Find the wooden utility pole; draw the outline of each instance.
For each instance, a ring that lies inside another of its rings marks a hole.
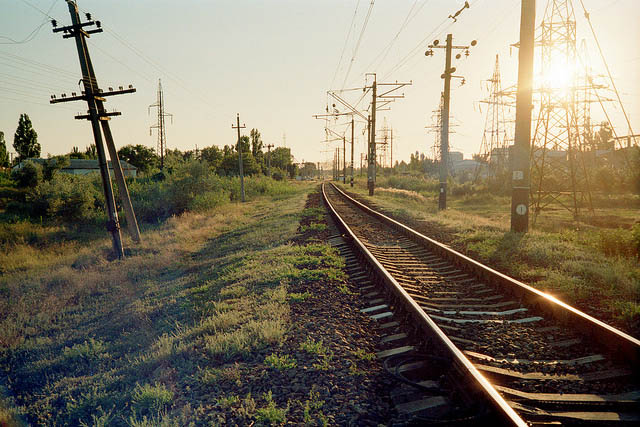
[[[444,81],[441,134],[440,142],[441,146],[441,155],[439,173],[439,198],[438,207],[440,211],[446,209],[447,187],[449,156],[449,128],[450,106],[450,86],[452,77],[461,77],[452,75],[457,69],[451,66],[452,58],[452,50],[457,49],[464,50],[467,57],[469,54],[469,46],[453,46],[452,42],[453,38],[452,34],[448,34],[446,40],[446,46],[440,46],[438,39],[434,43],[428,46],[429,50],[424,54],[427,56],[433,56],[433,48],[440,48],[445,49],[446,55],[444,72],[441,76]],[[475,40],[471,42],[471,46],[475,46],[477,43]],[[462,55],[458,54],[455,58],[459,59]]]
[[[529,220],[530,168],[530,156],[531,122],[535,31],[535,14],[536,0],[522,0],[519,52],[518,79],[518,84],[516,100],[516,116],[512,168],[512,192],[511,215],[511,230],[517,232],[527,232]]]
[[[271,178],[271,157],[270,150],[275,146],[272,144],[268,144],[267,147],[268,150],[267,163],[268,176]]]
[[[353,187],[354,185],[354,142],[355,144],[354,135],[354,118],[352,114],[351,125],[351,169],[350,186]]]
[[[127,220],[127,229],[135,241],[140,241],[140,234],[136,219],[111,131],[108,122],[111,116],[122,115],[118,112],[107,112],[104,107],[105,97],[122,94],[136,92],[130,84],[126,90],[121,86],[118,91],[110,88],[108,92],[103,92],[99,87],[93,66],[90,57],[86,40],[92,34],[102,32],[100,21],[92,21],[90,13],[86,14],[87,21],[82,24],[76,3],[71,0],[66,0],[73,25],[57,28],[57,21],[52,20],[54,33],[63,32],[63,38],[75,38],[82,75],[84,90],[79,96],[74,93],[68,98],[65,93],[59,99],[52,95],[50,103],[54,103],[84,100],[88,103],[88,113],[84,115],[77,115],[75,119],[86,119],[91,122],[103,187],[109,220],[106,228],[111,233],[114,252],[118,258],[124,258],[124,252],[120,228],[102,135],[104,132],[104,138],[108,149],[122,204]],[[97,27],[88,31],[84,27]]]
[[[363,165],[364,153],[359,153],[361,154],[360,168],[359,176],[361,177],[363,173]]]
[[[241,142],[240,129],[246,128],[245,123],[240,127],[239,114],[238,112],[237,117],[237,124],[235,127],[232,123],[232,129],[237,129],[237,148],[239,155],[239,168],[241,188],[241,201],[245,203],[244,175],[243,177],[243,160]]]

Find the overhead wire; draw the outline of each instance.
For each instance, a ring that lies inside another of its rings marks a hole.
[[[448,17],[442,21],[425,37],[412,49],[395,64],[386,74],[383,74],[383,79],[387,79],[392,73],[401,69],[413,58],[417,51],[425,48],[424,44],[429,40],[436,34],[446,30],[453,26],[457,22],[452,21],[447,25],[445,25],[450,18]],[[469,3],[471,7],[475,5],[479,0],[474,0]]]
[[[361,30],[353,52],[342,86],[343,89],[345,86],[349,76],[351,70],[359,49],[363,36],[365,32],[376,0],[371,0],[371,2]]]
[[[333,86],[341,65],[347,45],[354,27],[356,17],[360,2],[360,0],[358,0],[355,9],[351,22],[349,26],[349,30],[345,39],[340,57],[330,85],[329,87],[333,87]]]
[[[391,40],[376,57],[367,67],[367,69],[373,69],[374,64],[378,63],[378,65],[382,63],[386,58],[397,40],[402,32],[407,26],[421,11],[424,7],[430,0],[423,0],[423,2],[417,10],[412,14],[419,0],[415,0],[399,29]]]
[[[594,28],[591,21],[590,16],[584,5],[583,0],[579,0],[581,5],[586,19],[588,23],[597,46],[602,60],[605,66],[609,78],[627,123],[630,134],[634,139],[634,142],[636,139],[631,124],[630,120],[622,102],[619,92],[616,86],[609,67],[600,44]]]

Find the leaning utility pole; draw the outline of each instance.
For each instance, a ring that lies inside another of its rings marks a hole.
[[[240,130],[246,128],[245,123],[240,127],[239,114],[238,112],[237,117],[237,126],[232,125],[232,129],[237,129],[238,140],[237,141],[237,148],[239,155],[239,168],[241,188],[241,201],[245,203],[244,175],[243,177],[243,160],[241,143]]]
[[[271,179],[271,158],[270,149],[274,147],[274,145],[272,144],[268,144],[267,147],[268,151],[267,162],[267,167],[268,175]]]
[[[444,82],[441,136],[440,142],[441,146],[440,173],[439,200],[438,207],[440,211],[446,209],[446,196],[448,172],[449,154],[449,128],[450,94],[450,85],[452,77],[460,77],[452,75],[457,69],[451,66],[451,57],[453,49],[465,50],[465,55],[469,56],[469,46],[452,46],[453,35],[448,33],[445,46],[440,46],[438,39],[428,46],[429,50],[424,54],[427,56],[433,56],[433,49],[438,48],[445,49],[446,53],[444,74],[440,75]],[[477,43],[474,39],[470,45],[474,47]],[[457,54],[455,59],[459,59],[461,55]]]
[[[512,169],[511,230],[517,232],[528,232],[529,218],[530,166],[531,115],[532,109],[532,94],[533,84],[536,0],[522,0],[519,52],[518,86],[516,101],[516,117]]]
[[[148,107],[149,113],[151,108],[156,107],[157,109],[157,124],[150,127],[150,137],[154,128],[158,129],[158,134],[157,151],[160,157],[161,162],[160,169],[163,170],[164,166],[164,161],[166,146],[165,117],[171,117],[171,123],[173,119],[173,115],[164,111],[164,100],[161,82],[159,78],[157,97],[157,102]]]
[[[68,99],[64,93],[60,100],[52,95],[50,103],[54,103],[85,100],[88,106],[88,113],[84,115],[77,115],[75,119],[86,119],[91,122],[101,175],[109,220],[106,228],[111,233],[114,252],[118,258],[124,258],[124,252],[117,211],[102,137],[103,133],[111,161],[111,163],[119,190],[120,197],[127,221],[127,229],[135,241],[140,241],[140,234],[136,219],[113,138],[108,122],[111,116],[119,116],[120,112],[106,112],[104,107],[105,97],[128,93],[132,93],[136,91],[130,84],[127,90],[121,86],[118,91],[110,88],[108,92],[103,92],[99,87],[93,66],[90,57],[86,40],[91,34],[103,32],[100,21],[92,21],[90,13],[86,14],[87,21],[82,24],[76,3],[71,0],[66,0],[73,25],[57,28],[57,22],[52,19],[53,33],[63,32],[63,38],[75,38],[82,75],[84,89],[78,97],[74,92]],[[96,25],[96,29],[88,30],[83,28]]]

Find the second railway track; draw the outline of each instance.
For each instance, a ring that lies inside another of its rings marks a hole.
[[[466,402],[486,406],[485,420],[492,419],[506,425],[639,424],[640,420],[640,341],[617,330],[559,301],[464,256],[355,201],[334,186],[322,186],[325,200],[345,238],[351,242],[357,256],[385,298],[377,298],[370,311],[393,313],[406,320],[421,349],[421,354],[433,354],[445,361]]]

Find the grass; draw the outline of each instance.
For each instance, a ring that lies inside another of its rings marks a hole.
[[[526,235],[509,232],[510,199],[504,196],[468,194],[448,197],[448,210],[437,212],[437,195],[427,192],[420,182],[410,185],[410,178],[403,177],[403,186],[409,189],[378,188],[374,197],[367,197],[365,183],[359,181],[354,191],[402,220],[410,220],[419,227],[426,227],[430,235],[502,271],[538,288],[550,293],[587,312],[640,337],[640,266],[638,262],[640,247],[640,225],[635,225],[640,219],[636,196],[615,195],[617,203],[610,203],[610,208],[599,207],[596,211],[597,216],[608,220],[600,225],[580,223],[578,228],[567,211],[549,210]],[[390,180],[381,180],[385,186],[393,182]],[[598,206],[606,206],[603,200]]]
[[[0,382],[8,388],[0,393],[0,424],[16,417],[35,425],[182,425],[195,418],[208,425],[227,419],[237,423],[279,424],[289,417],[287,406],[270,395],[241,393],[236,398],[222,392],[221,385],[245,388],[249,363],[263,363],[277,370],[287,370],[296,364],[295,357],[279,351],[292,323],[289,307],[309,299],[309,292],[287,292],[294,285],[317,280],[344,280],[343,261],[330,246],[319,243],[297,245],[290,243],[298,236],[296,228],[310,185],[294,183],[293,190],[274,196],[257,197],[248,203],[219,206],[205,212],[192,212],[143,229],[143,243],[132,248],[125,260],[106,262],[110,244],[103,231],[82,241],[57,242],[53,239],[41,245],[31,245],[27,239],[12,242],[11,250],[21,259],[5,270],[0,281]],[[317,360],[319,368],[328,364],[332,355],[327,350]],[[33,227],[37,233],[58,233],[57,229]],[[310,402],[313,419],[321,419]],[[294,402],[300,413],[303,402]]]

